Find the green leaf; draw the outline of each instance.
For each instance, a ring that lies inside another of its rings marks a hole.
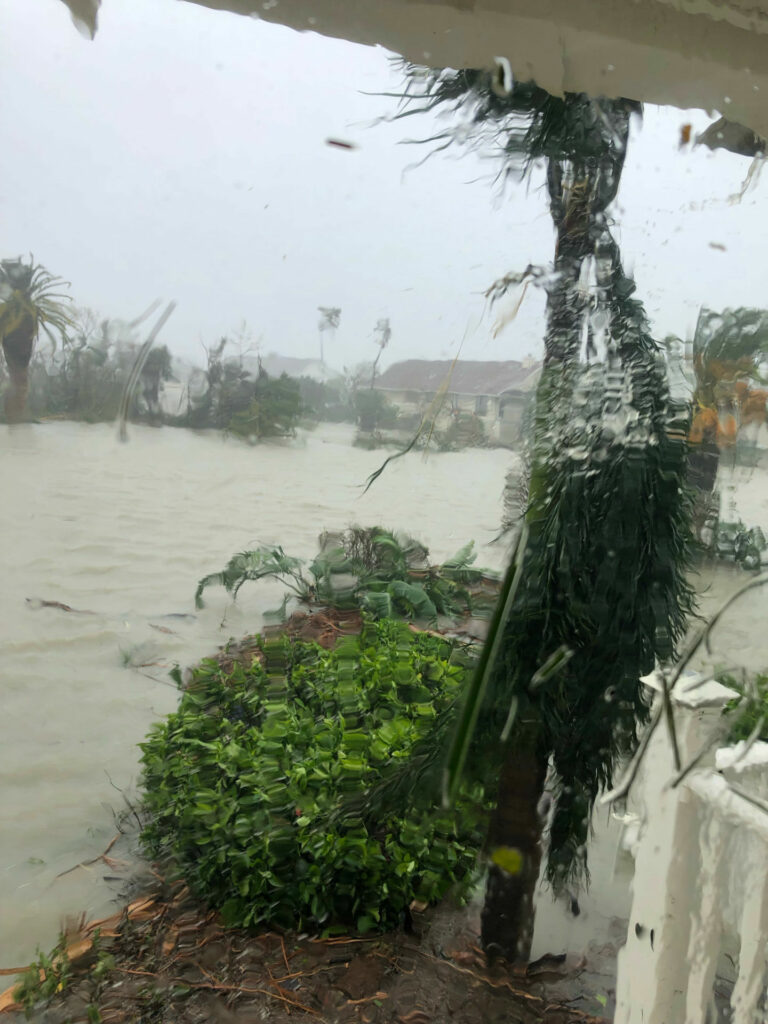
[[[492,670],[501,647],[505,627],[520,583],[527,540],[527,531],[524,527],[517,539],[501,588],[500,593],[476,670],[461,710],[449,752],[444,776],[443,791],[443,802],[448,806],[455,798],[460,784],[461,776]]]
[[[399,580],[395,580],[389,584],[388,591],[395,601],[405,605],[406,609],[412,610],[415,616],[424,620],[434,621],[437,617],[437,610],[423,586]]]
[[[419,800],[406,801],[382,823],[369,822],[365,807],[368,788],[389,760],[409,761],[417,737],[427,729],[435,700],[449,701],[464,677],[460,666],[449,664],[453,646],[441,637],[414,634],[401,622],[385,618],[331,651],[300,642],[280,644],[283,661],[268,672],[257,659],[247,669],[236,662],[228,671],[211,658],[194,669],[178,709],[142,743],[146,808],[152,819],[141,835],[145,847],[171,859],[200,898],[221,910],[228,925],[381,930],[397,926],[405,909],[416,896],[436,901],[452,887],[461,892],[472,884],[480,838],[478,823],[485,812],[483,795],[463,796],[454,811],[439,818]],[[420,677],[426,667],[434,677],[428,688]]]

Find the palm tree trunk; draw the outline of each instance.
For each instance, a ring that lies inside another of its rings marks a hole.
[[[520,870],[509,872],[493,862],[490,867],[482,916],[482,945],[491,960],[501,956],[509,962],[528,962],[533,934],[534,912],[533,902],[540,869],[543,822],[540,807],[547,771],[546,761],[533,744],[522,748],[516,746],[510,751],[500,777],[497,805],[490,824],[489,833],[490,852],[500,847],[516,851],[520,858]]]
[[[547,322],[544,363],[536,393],[526,520],[529,532],[528,557],[534,559],[544,543],[545,508],[551,483],[548,467],[553,439],[552,432],[559,415],[570,406],[573,386],[573,369],[578,365],[585,327],[588,331],[588,297],[579,285],[585,260],[595,255],[597,245],[607,229],[605,211],[617,194],[624,162],[630,115],[620,100],[609,113],[616,133],[603,152],[578,162],[551,159],[547,165],[547,181],[551,214],[556,233],[554,272],[547,287]],[[533,899],[541,860],[542,819],[538,811],[547,772],[547,757],[539,751],[534,738],[520,748],[523,732],[513,732],[513,745],[502,773],[497,806],[490,830],[491,845],[516,849],[522,853],[522,871],[512,876],[493,864],[490,870],[482,919],[482,942],[490,956],[503,955],[509,962],[524,961],[529,957],[534,921]],[[557,581],[547,580],[541,593],[533,597],[544,613],[558,603]],[[526,660],[540,663],[552,651],[536,650],[536,638]],[[512,647],[517,643],[514,608],[508,627]]]
[[[5,415],[7,423],[18,423],[23,419],[29,387],[29,366],[33,351],[36,325],[33,316],[25,316],[19,325],[5,335],[2,340],[2,345],[10,381],[10,386],[5,398]]]

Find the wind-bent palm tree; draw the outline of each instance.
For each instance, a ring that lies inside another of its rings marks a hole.
[[[755,381],[761,382],[760,364],[768,350],[768,311],[754,308],[736,308],[717,313],[706,308],[700,311],[693,340],[693,369],[695,377],[693,400],[693,417],[690,434],[691,451],[690,455],[691,481],[700,491],[711,492],[714,487],[721,452],[735,445],[741,428],[754,424],[758,427],[766,421],[766,402],[768,395],[764,389],[752,386]]]
[[[10,386],[5,401],[5,412],[8,423],[18,422],[23,417],[29,386],[29,367],[40,328],[44,330],[55,346],[57,334],[63,337],[71,323],[66,306],[70,296],[59,290],[66,282],[52,275],[43,267],[34,263],[32,256],[27,264],[21,258],[0,261],[0,339],[10,379]]]
[[[342,309],[337,307],[318,307],[318,310],[321,314],[321,320],[319,321],[318,328],[320,336],[320,361],[324,367],[324,350],[323,341],[325,332],[329,330],[335,332],[339,325]]]
[[[384,350],[390,342],[392,334],[389,317],[378,319],[375,328],[375,340],[379,350],[377,353],[372,365],[371,376],[371,389],[374,387],[376,374],[379,361]]]
[[[693,601],[686,576],[690,515],[680,486],[685,472],[685,415],[669,398],[664,364],[611,232],[609,209],[618,192],[635,103],[571,93],[556,98],[532,83],[512,81],[508,75],[478,70],[454,72],[411,68],[407,98],[413,105],[402,116],[449,105],[461,121],[428,140],[445,149],[455,142],[492,145],[503,155],[507,174],[524,174],[543,161],[556,242],[553,266],[510,274],[488,292],[492,300],[523,280],[540,284],[548,293],[544,366],[536,397],[526,511],[478,672],[459,721],[441,721],[420,754],[421,794],[427,793],[424,778],[444,761],[440,746],[452,737],[447,773],[449,793],[463,770],[498,789],[497,806],[489,833],[490,872],[483,915],[483,944],[511,960],[528,959],[533,925],[533,896],[540,866],[545,780],[551,766],[547,877],[560,890],[585,875],[591,809],[601,788],[609,785],[616,766],[636,745],[638,727],[649,715],[640,677],[673,654]],[[405,787],[399,779],[387,792],[402,795]]]

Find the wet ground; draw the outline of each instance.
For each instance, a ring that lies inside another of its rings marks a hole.
[[[479,903],[461,909],[446,905],[424,914],[415,913],[410,932],[368,937],[320,938],[270,932],[256,935],[237,929],[224,929],[216,916],[194,900],[183,883],[168,884],[156,873],[147,873],[137,884],[142,891],[118,912],[103,920],[71,924],[66,940],[72,970],[62,992],[32,1014],[42,1024],[59,1024],[98,1021],[108,1024],[149,1021],[171,1024],[201,1024],[208,1021],[281,1024],[292,1021],[380,1024],[426,1024],[454,1020],[469,1024],[598,1024],[605,1022],[601,978],[594,987],[601,953],[579,957],[544,956],[522,969],[488,968],[479,945]],[[11,987],[0,999],[0,1013],[11,1019],[23,1019]]]

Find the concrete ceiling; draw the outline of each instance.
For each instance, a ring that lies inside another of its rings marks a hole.
[[[381,45],[417,63],[435,67],[489,67],[497,56],[507,57],[517,78],[532,79],[552,93],[583,91],[594,95],[623,96],[653,103],[720,111],[731,121],[750,127],[759,135],[768,138],[768,0],[451,0],[181,0],[198,4],[361,43]],[[64,0],[76,16],[95,32],[99,0]]]

